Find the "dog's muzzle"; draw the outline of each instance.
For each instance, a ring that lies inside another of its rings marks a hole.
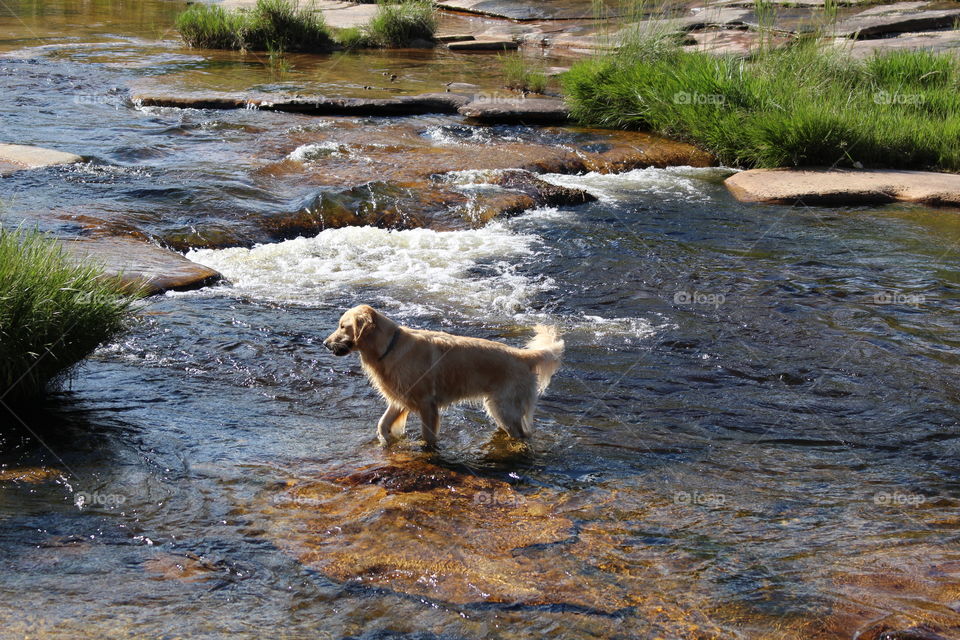
[[[344,356],[349,354],[352,350],[353,344],[349,342],[340,342],[324,341],[324,346],[330,350],[335,356]]]

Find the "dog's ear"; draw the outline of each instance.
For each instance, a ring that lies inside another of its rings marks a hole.
[[[354,315],[354,341],[358,343],[360,338],[367,330],[375,328],[374,310],[370,307],[364,306]]]

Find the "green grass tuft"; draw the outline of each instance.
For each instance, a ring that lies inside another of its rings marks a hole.
[[[258,0],[253,9],[226,10],[216,5],[194,4],[178,16],[176,26],[182,37],[190,46],[206,48],[232,49],[279,52],[323,52],[331,50],[334,44],[321,12],[315,10],[309,6],[302,6],[291,0]]]
[[[860,61],[812,39],[783,49],[762,51],[749,60],[685,51],[660,41],[653,46],[633,45],[628,52],[582,61],[564,75],[563,86],[575,118],[585,124],[617,128],[646,129],[694,143],[716,155],[724,164],[754,167],[803,166],[860,166],[960,171],[960,61],[928,52],[900,51]]]
[[[59,380],[100,344],[116,336],[125,329],[132,315],[132,304],[140,294],[123,291],[118,280],[104,277],[100,269],[93,265],[77,265],[68,258],[59,243],[38,232],[0,230],[0,401],[7,405],[14,405],[39,398],[50,384]]]
[[[367,48],[375,46],[364,28],[358,27],[341,28],[335,32],[334,37],[337,43],[342,47],[346,49],[358,49]]]
[[[216,5],[194,4],[176,18],[176,27],[185,42],[194,47],[214,49],[244,49],[243,37],[249,20],[247,15],[238,11],[228,11]]]
[[[398,2],[379,1],[376,13],[364,30],[369,43],[383,47],[405,47],[417,40],[432,41],[437,27],[437,21],[434,7],[430,0],[402,0]]]
[[[543,93],[547,86],[548,80],[544,64],[531,62],[520,53],[514,54],[503,54],[499,55],[503,69],[505,86],[512,89],[537,93]]]

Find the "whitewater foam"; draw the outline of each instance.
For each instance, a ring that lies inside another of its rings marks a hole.
[[[705,182],[716,182],[733,173],[732,169],[717,167],[700,168],[685,166],[662,168],[649,167],[616,174],[604,174],[593,172],[581,175],[545,174],[538,176],[543,180],[559,186],[586,190],[604,202],[620,202],[637,198],[647,194],[655,194],[662,198],[691,201],[705,200],[710,197],[709,190],[705,188]]]
[[[320,305],[332,297],[369,291],[373,299],[409,313],[445,311],[460,315],[480,316],[493,314],[511,316],[524,310],[538,293],[553,288],[550,279],[520,273],[521,265],[536,254],[541,241],[536,235],[515,233],[496,221],[478,230],[440,232],[424,229],[393,231],[372,227],[354,227],[326,230],[311,238],[301,238],[247,249],[197,250],[188,253],[187,258],[218,270],[234,285],[228,290],[237,295],[291,304]]]

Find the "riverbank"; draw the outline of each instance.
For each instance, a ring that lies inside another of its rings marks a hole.
[[[760,52],[746,60],[683,50],[680,46],[657,38],[635,43],[620,53],[576,64],[563,78],[574,118],[587,124],[646,130],[692,142],[717,156],[724,164],[746,168],[819,167],[889,168],[952,171],[960,170],[957,142],[960,138],[960,93],[960,59],[918,51],[895,51],[860,61],[827,47],[815,38],[786,47]]]

